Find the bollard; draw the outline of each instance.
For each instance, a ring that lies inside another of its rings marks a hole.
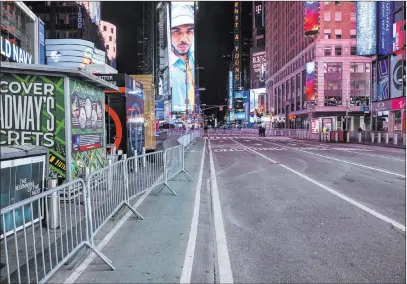
[[[378,139],[377,137],[378,140],[378,143],[381,143],[381,134],[379,131],[378,135]]]
[[[324,134],[325,133],[321,132],[320,139],[322,141],[324,141]]]
[[[373,133],[371,133],[371,143],[374,143],[375,138],[375,134]]]
[[[146,151],[145,147],[142,148],[143,162],[143,166],[145,169],[146,165]]]
[[[389,134],[388,133],[384,133],[384,136],[385,144],[389,144]]]
[[[330,142],[330,138],[331,138],[330,132],[326,132],[327,134],[327,135],[326,139],[327,137],[326,141],[329,142]]]
[[[403,134],[403,145],[406,146],[406,134]]]
[[[346,137],[346,142],[349,143],[350,141],[350,134],[351,133],[347,132]]]
[[[337,132],[335,132],[335,142],[338,142],[339,140],[339,133]]]
[[[362,133],[359,132],[358,135],[358,143],[362,143]]]
[[[59,202],[58,193],[54,192],[52,195],[47,197],[48,199],[48,213],[47,220],[48,228],[51,229],[55,229],[60,227],[59,216]],[[48,181],[48,189],[52,189],[57,187],[58,181],[58,179],[51,179],[49,180]]]
[[[398,134],[396,133],[395,132],[393,140],[395,146],[396,145],[398,144]]]

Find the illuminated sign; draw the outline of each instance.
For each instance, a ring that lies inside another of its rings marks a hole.
[[[405,35],[406,31],[405,30],[406,22],[405,20],[403,21],[397,22],[393,24],[393,52],[395,52],[398,54],[397,50],[398,51],[401,50],[405,44]]]
[[[171,47],[169,50],[169,62],[171,93],[172,112],[186,112],[190,113],[195,111],[195,51],[194,44],[195,40],[194,27],[194,2],[171,2]]]
[[[365,2],[357,1],[357,37],[356,54],[364,56],[368,55],[372,55],[376,54],[376,46],[377,42],[376,35],[376,2]]]
[[[314,35],[318,34],[320,25],[319,24],[319,5],[318,1],[306,1],[304,4],[304,32],[306,36]]]
[[[10,42],[8,39],[2,37],[2,36],[0,37],[1,41],[1,55],[15,62],[27,64],[31,64],[32,62],[32,55],[27,52],[15,44]]]
[[[250,49],[251,61],[250,77],[254,80],[261,81],[259,82],[264,82],[267,63],[267,57],[264,48],[261,48],[255,47]]]
[[[254,12],[255,10],[255,27],[258,29],[264,27],[264,8],[263,10],[264,5],[262,1],[258,1],[254,2],[255,7]]]
[[[392,45],[391,47],[392,39],[392,19],[394,3],[387,1],[378,1],[379,16],[378,43],[378,53],[381,55],[387,55],[392,53]]]
[[[232,110],[233,108],[233,73],[231,70],[229,73],[229,84],[228,88],[229,94],[229,110]]]
[[[83,20],[82,7],[80,6],[78,7],[77,22],[77,27],[80,29],[82,29],[83,25]]]
[[[240,43],[240,3],[238,2],[234,2],[234,85],[235,89],[238,89],[241,85],[240,79],[241,77],[241,64],[240,60],[241,56]]]
[[[306,64],[306,96],[305,100],[308,101],[315,101],[316,99],[316,69],[315,62],[309,62],[307,63]]]

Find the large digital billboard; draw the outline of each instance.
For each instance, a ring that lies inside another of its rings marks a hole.
[[[391,77],[390,86],[390,97],[393,98],[400,97],[404,94],[402,93],[403,77],[403,59],[401,55],[397,55],[399,56],[391,56],[391,74],[390,79]]]
[[[233,72],[231,71],[230,70],[229,75],[228,94],[229,100],[228,98],[229,104],[229,110],[230,112],[233,108]]]
[[[250,91],[250,95],[249,99],[250,103],[250,122],[260,122],[262,116],[265,111],[265,105],[266,89],[264,88],[259,88],[257,89],[251,89]]]
[[[379,24],[378,31],[378,55],[389,55],[392,51],[392,19],[394,3],[389,1],[379,1],[378,4],[379,19],[378,24]]]
[[[378,92],[377,96],[379,101],[389,99],[389,69],[388,58],[386,58],[378,61],[378,88],[377,92]]]
[[[170,76],[171,80],[172,112],[187,112],[192,113],[195,108],[195,63],[194,44],[195,40],[194,29],[194,2],[171,2],[171,50],[169,50]]]
[[[306,1],[304,4],[304,32],[306,36],[314,35],[318,34],[320,26],[319,23],[319,5],[318,1]]]
[[[264,48],[256,47],[252,47],[254,48],[250,48],[250,55],[251,61],[250,76],[252,81],[264,82],[265,80],[265,75],[267,60],[267,56]]]
[[[376,54],[376,46],[377,42],[376,35],[376,15],[376,6],[377,2],[367,2],[357,1],[357,38],[356,53],[363,56]]]
[[[307,63],[306,64],[306,96],[305,100],[308,101],[315,101],[316,99],[316,66],[315,62],[309,62]]]

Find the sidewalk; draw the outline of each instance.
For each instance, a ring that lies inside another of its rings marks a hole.
[[[195,193],[204,141],[197,139],[186,156],[185,161],[186,168],[195,181],[189,182],[181,173],[175,180],[168,183],[177,192],[178,196],[173,196],[166,188],[157,196],[151,194],[146,196],[143,202],[138,206],[137,210],[145,219],[139,222],[132,214],[126,221],[121,219],[128,214],[128,209],[124,209],[104,230],[97,235],[98,237],[95,241],[96,246],[105,245],[102,251],[113,263],[116,269],[112,271],[98,258],[91,259],[87,256],[72,270],[66,267],[61,269],[49,283],[170,283],[179,282],[185,255],[193,212]],[[111,235],[116,232],[108,243],[100,243],[106,235]],[[138,202],[133,201],[132,205]]]

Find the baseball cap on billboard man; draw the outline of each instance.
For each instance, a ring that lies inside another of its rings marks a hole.
[[[172,9],[171,36],[172,34],[172,49],[175,54],[180,57],[187,59],[187,55],[191,46],[194,41],[194,14],[193,10],[189,5],[185,4],[173,4]]]

